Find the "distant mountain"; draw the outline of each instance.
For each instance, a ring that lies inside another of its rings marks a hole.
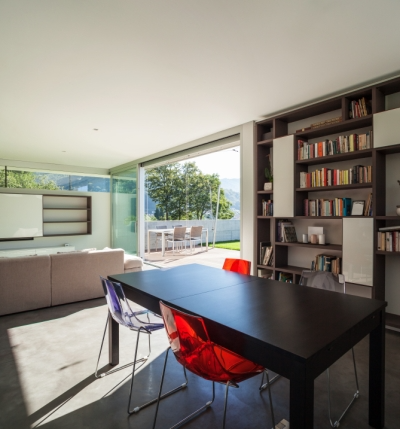
[[[225,191],[225,189],[229,189],[238,193],[240,193],[240,179],[238,178],[230,179],[224,178],[219,180],[221,180],[221,186]]]
[[[240,193],[232,190],[223,188],[226,199],[232,203],[232,208],[237,210],[240,211]]]

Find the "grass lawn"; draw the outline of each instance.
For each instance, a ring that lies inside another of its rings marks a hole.
[[[234,250],[240,251],[240,241],[228,241],[224,242],[221,242],[215,243],[215,247],[217,248],[221,248],[225,249]]]

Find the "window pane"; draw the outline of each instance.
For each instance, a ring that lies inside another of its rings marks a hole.
[[[7,172],[7,188],[13,188],[36,189],[59,190],[90,192],[110,192],[110,180],[109,176],[94,176],[79,174],[74,174],[44,171],[38,171],[34,169],[8,167]],[[1,184],[1,173],[0,169],[0,186]]]
[[[0,187],[5,187],[5,167],[0,166]]]

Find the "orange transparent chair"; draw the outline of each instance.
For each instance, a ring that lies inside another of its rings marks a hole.
[[[223,267],[224,270],[231,271],[243,274],[250,275],[251,266],[251,262],[246,260],[240,259],[238,259],[226,258]]]
[[[170,345],[166,353],[163,371],[155,414],[153,425],[155,429],[169,351],[171,349],[176,359],[184,368],[201,377],[212,382],[212,399],[200,408],[173,426],[173,428],[179,427],[205,410],[213,403],[215,396],[215,381],[226,385],[222,428],[225,428],[228,393],[229,387],[239,388],[238,383],[257,375],[265,373],[269,382],[268,373],[263,367],[215,343],[210,340],[203,318],[187,314],[160,302],[160,307]],[[275,421],[273,412],[271,392],[268,388],[273,426],[275,429]]]

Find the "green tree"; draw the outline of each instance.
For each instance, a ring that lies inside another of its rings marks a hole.
[[[156,209],[154,213],[154,217],[158,220],[163,220],[164,218],[164,216],[162,208],[156,207]]]
[[[156,202],[157,208],[164,213],[163,219],[170,220],[197,219],[203,219],[205,215],[210,209],[210,189],[211,191],[212,207],[213,215],[215,218],[218,193],[218,188],[221,184],[218,174],[206,175],[202,173],[194,162],[188,162],[181,164],[175,163],[151,169],[147,171],[147,181],[148,193],[152,200]],[[219,219],[231,219],[235,214],[230,209],[231,205],[230,201],[226,198],[222,188],[220,192],[219,213]],[[159,219],[158,214],[154,214]]]
[[[176,201],[176,187],[178,186],[179,174],[179,164],[175,163],[171,163],[166,165],[147,170],[147,183],[148,193],[151,199],[156,202],[157,206],[162,209],[166,220],[174,219],[170,216],[174,210],[174,205]]]
[[[39,189],[56,190],[60,189],[55,182],[51,180],[45,175],[36,174],[32,172],[27,171],[23,171],[7,170],[7,188]],[[0,184],[5,184],[5,170],[0,170]]]

